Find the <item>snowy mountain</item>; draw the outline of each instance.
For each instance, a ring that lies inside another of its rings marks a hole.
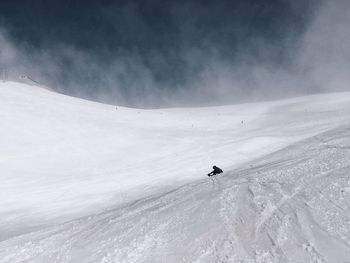
[[[140,110],[101,104],[67,96],[34,86],[8,82],[0,84],[0,262],[251,262],[346,262],[350,260],[350,131],[350,93],[321,94],[277,101],[216,107],[149,110]],[[223,169],[225,174],[212,178],[205,177],[214,163]]]

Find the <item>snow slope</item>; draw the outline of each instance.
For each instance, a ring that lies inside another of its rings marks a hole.
[[[0,179],[0,256],[0,262],[151,262],[281,262],[340,262],[350,258],[349,247],[350,238],[349,197],[350,182],[347,177],[350,156],[350,93],[316,95],[279,101],[218,107],[185,109],[139,110],[105,105],[66,96],[33,86],[11,83],[0,83]],[[222,177],[210,179],[204,177],[214,163],[227,171]],[[14,237],[32,231],[32,233]]]
[[[0,243],[0,262],[167,262],[349,262],[350,254],[350,126],[330,131],[301,142],[217,178],[202,180],[182,187],[164,195],[139,201],[125,207],[82,218]]]

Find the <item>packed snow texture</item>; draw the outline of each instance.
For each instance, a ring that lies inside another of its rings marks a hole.
[[[62,95],[38,87],[9,82],[0,84],[0,262],[236,262],[350,262],[350,93],[323,94],[270,102],[203,108],[140,110],[101,104]],[[211,178],[205,177],[214,163],[224,169],[224,174]]]

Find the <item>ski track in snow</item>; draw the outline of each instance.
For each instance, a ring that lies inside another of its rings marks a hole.
[[[49,224],[45,227],[38,225],[26,234],[5,238],[0,243],[0,263],[33,262],[37,263],[86,262],[110,263],[115,262],[239,262],[335,262],[350,263],[350,123],[344,121],[348,115],[338,116],[331,129],[331,124],[326,123],[333,119],[325,113],[318,120],[315,112],[310,117],[304,112],[297,112],[290,121],[300,115],[306,123],[308,118],[318,127],[318,134],[304,132],[311,127],[285,122],[280,134],[273,126],[284,118],[283,113],[286,108],[300,107],[300,103],[274,106],[275,119],[266,118],[267,125],[262,132],[256,131],[257,136],[280,136],[285,132],[303,133],[304,140],[292,139],[287,147],[275,147],[276,151],[266,155],[253,155],[254,150],[244,152],[253,154],[249,161],[226,171],[223,175],[202,179],[180,186],[175,184],[172,190],[165,193],[156,192],[153,196],[140,195],[140,198],[109,209],[72,219],[63,223]],[[226,145],[222,145],[220,149],[227,153]],[[249,131],[253,134],[257,126]],[[229,162],[230,156],[225,158]]]
[[[138,201],[126,207],[79,219],[1,242],[0,247],[0,262],[137,262],[348,262],[350,255],[350,194],[344,189],[350,185],[350,149],[350,127],[343,127],[336,130],[327,132],[298,143],[220,176],[187,185],[166,194]]]

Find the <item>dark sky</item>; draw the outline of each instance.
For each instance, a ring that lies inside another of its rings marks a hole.
[[[0,1],[0,25],[13,45],[26,56],[26,65],[31,65],[21,70],[57,89],[66,93],[103,101],[133,106],[153,106],[185,104],[192,100],[204,103],[213,99],[220,102],[220,95],[206,91],[206,96],[200,96],[199,86],[213,80],[208,75],[208,66],[213,67],[236,68],[243,64],[247,67],[252,63],[265,63],[269,65],[288,65],[293,54],[292,46],[298,42],[318,6],[319,1],[311,0],[255,0],[207,1],[183,0],[112,1],[108,0],[90,1],[43,1],[36,0],[8,1]],[[233,87],[232,97],[241,97],[251,92],[239,90],[237,95]]]

